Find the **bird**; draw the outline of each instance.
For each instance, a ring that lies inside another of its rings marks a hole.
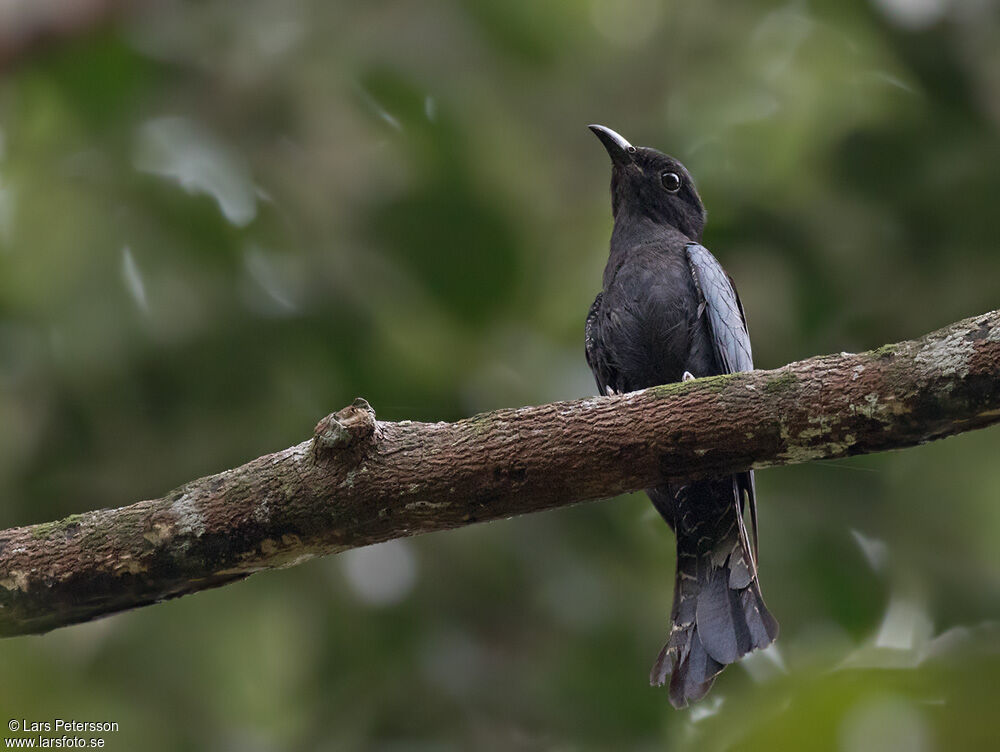
[[[707,214],[691,175],[680,161],[653,148],[634,146],[614,130],[597,124],[589,126],[608,152],[612,162],[611,193],[613,228],[601,289],[587,315],[585,327],[585,357],[602,395],[621,394],[663,384],[754,369],[745,313],[733,280],[701,241]],[[765,605],[758,580],[756,496],[753,471],[697,480],[668,482],[646,491],[654,506],[676,535],[677,561],[670,633],[649,674],[652,686],[669,685],[669,701],[679,709],[706,696],[721,670],[753,650],[767,648],[778,636],[778,623]],[[749,531],[743,513],[749,511]]]

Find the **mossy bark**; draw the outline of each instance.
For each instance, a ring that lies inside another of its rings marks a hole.
[[[391,539],[597,499],[662,484],[666,478],[690,477],[902,448],[1000,422],[1000,315],[999,311],[960,322],[920,339],[861,353],[817,357],[778,369],[696,380],[627,394],[497,411],[453,423],[379,422],[363,399],[318,423],[313,439],[231,470],[190,482],[159,499],[75,515],[63,520],[0,532],[0,635],[36,633],[232,582],[266,568],[291,566],[309,558]]]

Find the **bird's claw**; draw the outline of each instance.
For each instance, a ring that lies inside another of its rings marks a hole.
[[[690,381],[695,380],[696,377],[689,371],[685,371],[682,376],[682,382]]]

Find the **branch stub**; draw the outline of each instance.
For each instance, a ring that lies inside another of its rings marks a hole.
[[[314,429],[313,446],[313,456],[317,459],[351,449],[359,456],[368,444],[372,443],[377,429],[374,410],[364,398],[356,398],[352,404],[322,419]]]

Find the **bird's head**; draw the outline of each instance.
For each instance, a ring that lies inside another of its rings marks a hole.
[[[612,172],[611,189],[613,214],[616,220],[623,216],[651,219],[655,222],[672,226],[693,240],[700,240],[706,219],[706,212],[691,176],[679,161],[652,148],[633,146],[621,135],[603,125],[589,125],[591,129],[604,145],[612,160]]]

